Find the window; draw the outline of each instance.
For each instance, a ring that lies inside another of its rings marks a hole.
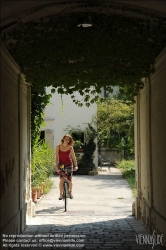
[[[80,132],[79,134],[77,133],[72,133],[72,137],[74,141],[80,140],[79,141],[84,144],[84,132]]]

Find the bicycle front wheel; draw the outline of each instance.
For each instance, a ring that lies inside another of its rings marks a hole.
[[[68,195],[68,184],[66,181],[64,184],[64,199],[65,211],[67,211],[67,207]]]

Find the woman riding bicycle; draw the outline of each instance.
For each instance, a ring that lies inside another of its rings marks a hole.
[[[63,199],[62,195],[63,191],[63,184],[64,180],[63,176],[63,172],[59,170],[60,165],[71,166],[69,167],[73,168],[73,163],[74,161],[74,170],[76,170],[78,169],[77,165],[77,161],[75,155],[73,147],[74,143],[74,141],[72,137],[68,134],[65,134],[62,139],[60,144],[56,146],[56,172],[59,173],[60,177],[60,181],[59,186],[60,193],[59,200],[61,200]],[[69,187],[70,192],[70,196],[71,200],[73,198],[72,189],[72,175],[73,171],[71,171],[68,175]],[[73,159],[73,162],[72,161]]]

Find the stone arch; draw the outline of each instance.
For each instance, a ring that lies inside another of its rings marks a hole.
[[[165,59],[166,51],[164,50],[155,61],[156,73],[150,78],[145,80],[145,88],[141,90],[137,98],[136,113],[136,117],[135,121],[136,127],[136,148],[137,176],[138,192],[136,202],[136,209],[135,213],[137,218],[142,220],[152,231],[156,228],[158,232],[165,233],[166,216],[165,212],[166,204],[163,200],[165,193],[165,188],[164,179],[166,175],[165,169],[166,161],[164,155],[164,151],[166,139],[164,129],[166,122],[165,113],[163,109],[166,105],[163,94],[165,91],[164,83],[165,75]],[[64,16],[70,13],[86,12],[107,13],[115,13],[122,16],[139,17],[146,12],[166,18],[166,6],[164,2],[155,1],[151,1],[151,4],[144,2],[136,1],[131,4],[126,1],[121,2],[107,1],[103,1],[103,5],[92,7],[95,1],[91,1],[91,5],[87,5],[87,1],[59,1],[58,4],[53,1],[43,1],[42,5],[37,1],[26,2],[22,3],[18,1],[6,3],[5,1],[2,1],[3,12],[1,19],[1,27],[3,31],[9,31],[12,27],[17,26],[20,21],[26,23],[46,16],[58,14]],[[5,173],[9,173],[9,175],[12,179],[12,172],[16,163],[19,170],[14,174],[19,176],[18,182],[23,183],[20,174],[22,170],[22,166],[29,169],[30,139],[28,134],[26,139],[27,143],[25,152],[20,153],[21,143],[21,138],[19,135],[24,121],[20,118],[22,110],[19,108],[22,100],[24,104],[24,109],[27,113],[27,124],[29,124],[29,116],[30,112],[29,108],[30,94],[29,86],[25,83],[18,66],[13,60],[6,49],[2,47],[3,55],[2,59],[4,68],[9,70],[10,73],[4,70],[5,74],[3,77],[2,85],[6,83],[6,79],[10,79],[11,72],[14,72],[15,81],[19,86],[19,91],[14,92],[16,96],[15,103],[15,109],[13,117],[13,122],[17,118],[16,127],[19,125],[19,130],[16,129],[17,135],[15,138],[8,134],[7,142],[9,143],[11,137],[13,142],[17,141],[18,148],[13,153],[16,157],[12,162],[12,158],[4,165],[8,158],[7,154],[4,162],[2,160],[2,178],[3,190],[2,195],[4,195],[4,185]],[[26,223],[24,219],[26,208],[25,200],[21,203],[21,199],[25,199],[24,194],[17,196],[17,202],[12,212],[4,216],[3,226],[2,230],[7,230],[12,224],[12,230],[15,234],[21,231]],[[15,190],[19,189],[21,184],[16,187],[13,178],[11,187],[11,181],[7,193],[11,189]],[[30,190],[28,189],[27,203],[30,209]],[[13,94],[6,89],[3,93],[5,98],[5,93],[8,97]],[[26,104],[19,94],[23,92],[24,97],[29,101]],[[159,118],[162,119],[162,133],[160,130],[160,125]],[[30,180],[29,176],[30,172],[28,170],[26,181]],[[11,112],[13,112],[4,105],[5,109]],[[157,85],[157,90],[156,92],[153,85]],[[28,130],[22,132],[22,137]],[[162,164],[159,167],[159,158]],[[7,120],[2,116],[6,124]],[[160,152],[162,152],[162,158],[160,158]],[[6,195],[4,202],[8,199]],[[160,143],[158,148],[156,143]],[[9,148],[4,152],[8,152]],[[158,182],[162,179],[162,183]],[[144,124],[145,119],[147,122]]]

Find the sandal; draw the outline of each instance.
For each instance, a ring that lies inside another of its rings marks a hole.
[[[71,191],[69,191],[70,197],[70,199],[73,199],[73,195],[71,195]]]
[[[63,198],[62,194],[60,194],[59,200],[62,200]]]

